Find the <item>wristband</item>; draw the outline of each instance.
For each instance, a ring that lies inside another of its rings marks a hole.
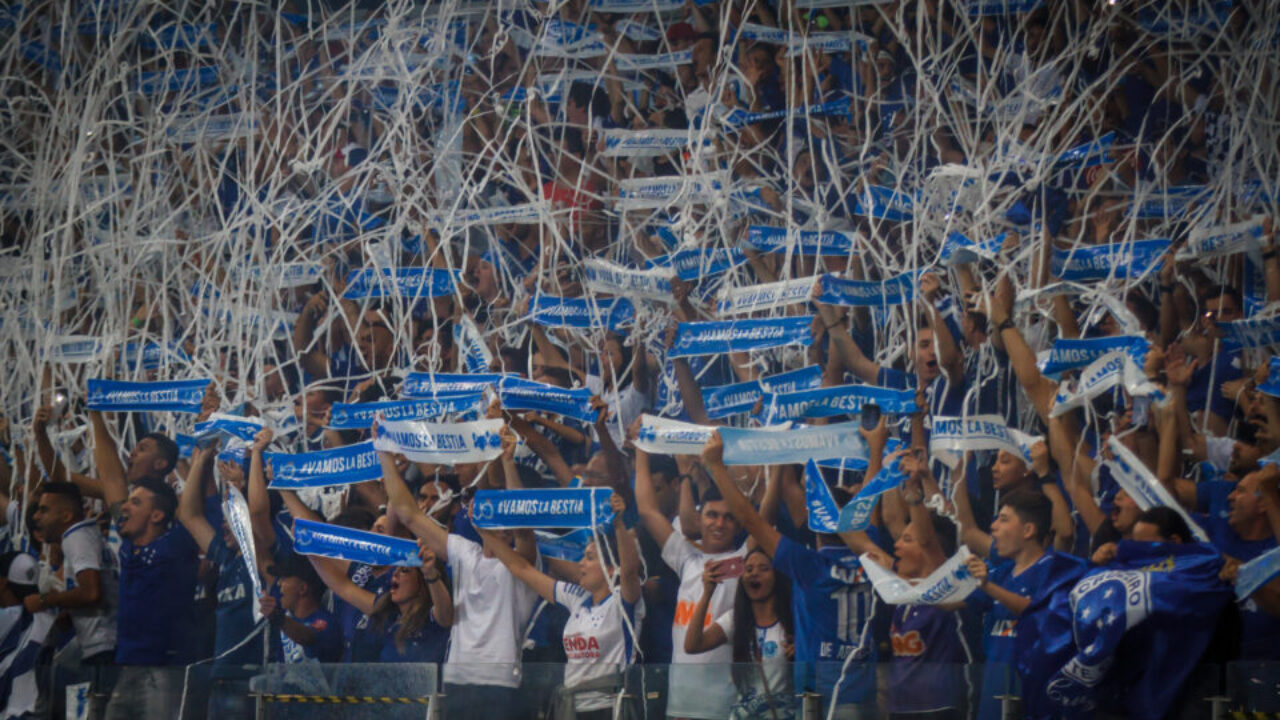
[[[1159,285],[1159,290],[1163,293],[1171,293],[1175,291],[1175,288],[1174,284],[1170,283],[1168,284],[1163,284]]]
[[[1007,318],[997,325],[997,332],[1001,333],[1006,330],[1011,329],[1015,329],[1015,325],[1011,318]]]
[[[1278,252],[1276,248],[1273,247],[1261,253],[1262,258],[1265,260],[1273,259],[1277,256]]]
[[[438,573],[436,576],[429,578],[424,575],[423,576],[424,581],[429,584],[433,584],[441,580],[441,577]]]

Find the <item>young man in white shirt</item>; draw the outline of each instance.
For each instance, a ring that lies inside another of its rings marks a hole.
[[[537,601],[537,593],[514,577],[500,560],[479,544],[450,532],[421,512],[400,475],[391,453],[379,452],[388,499],[388,511],[447,564],[452,575],[455,613],[449,650],[443,670],[446,716],[452,719],[516,720],[532,715],[531,709],[520,707],[518,692],[521,682],[521,655],[526,625]],[[499,532],[502,542],[514,543],[515,551],[531,564],[538,565],[537,547],[531,531]],[[508,490],[520,488],[514,459],[515,435],[504,428],[501,461]]]

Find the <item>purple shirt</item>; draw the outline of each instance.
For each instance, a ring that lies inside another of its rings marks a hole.
[[[893,657],[890,673],[890,711],[894,713],[924,712],[959,707],[961,696],[961,674],[963,666],[968,660],[968,653],[963,645],[955,613],[930,605],[901,605],[894,608],[891,626]]]

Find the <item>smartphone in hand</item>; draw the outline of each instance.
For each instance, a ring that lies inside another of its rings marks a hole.
[[[745,571],[745,559],[741,556],[728,558],[718,562],[717,567],[720,571],[721,580],[726,580],[741,577]]]

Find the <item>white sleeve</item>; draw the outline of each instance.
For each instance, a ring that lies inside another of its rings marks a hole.
[[[733,615],[733,610],[730,609],[715,619],[713,623],[721,627],[730,645],[732,642],[734,628]]]
[[[75,530],[70,536],[63,539],[62,548],[65,568],[69,577],[73,577],[81,571],[86,570],[102,570],[102,543],[96,525]]]
[[[555,603],[564,607],[572,612],[581,606],[589,596],[586,590],[574,584],[561,581],[556,581],[554,587],[554,597]]]
[[[1236,441],[1230,437],[1218,437],[1211,435],[1205,435],[1206,447],[1206,460],[1220,471],[1224,472],[1228,470]]]
[[[448,565],[451,571],[455,588],[462,582],[462,578],[469,578],[470,572],[482,554],[480,547],[475,543],[459,535],[450,533],[447,538]]]
[[[661,557],[671,569],[680,574],[685,563],[700,552],[687,539],[680,531],[672,531],[662,549]]]

